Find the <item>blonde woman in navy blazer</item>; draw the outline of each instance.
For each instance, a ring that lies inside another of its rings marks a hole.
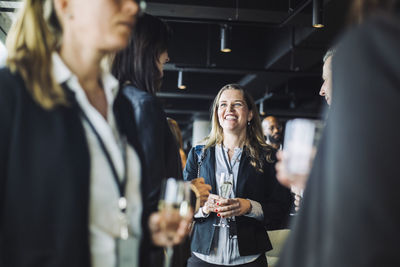
[[[260,119],[254,102],[249,94],[238,85],[230,84],[223,87],[219,92],[214,101],[212,119],[212,129],[204,146],[193,148],[189,154],[187,163],[184,173],[184,180],[191,180],[197,178],[197,176],[204,177],[206,183],[212,185],[212,194],[206,203],[195,216],[196,221],[193,232],[191,245],[192,255],[188,262],[188,267],[199,266],[268,266],[264,253],[272,248],[266,230],[279,227],[289,210],[289,193],[277,183],[274,171],[274,150],[266,144],[263,137]],[[233,198],[227,199],[218,198],[218,176],[225,167],[234,175]],[[229,223],[230,227],[214,227],[221,217],[228,218],[234,217],[235,221]],[[225,166],[221,160],[221,155],[227,159]]]

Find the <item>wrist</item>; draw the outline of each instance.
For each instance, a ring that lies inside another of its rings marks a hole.
[[[204,215],[208,215],[210,213],[208,209],[207,209],[205,205],[202,207],[201,208]]]
[[[251,201],[247,199],[248,203],[249,203],[249,207],[246,213],[244,214],[246,215],[250,214],[252,210],[252,206]]]

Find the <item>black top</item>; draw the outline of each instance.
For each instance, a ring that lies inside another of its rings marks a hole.
[[[180,157],[176,141],[170,129],[164,112],[157,98],[144,91],[129,85],[122,89],[123,94],[129,101],[132,107],[131,116],[134,120],[135,126],[135,135],[140,142],[140,151],[142,151],[143,167],[144,167],[141,187],[143,199],[143,230],[145,234],[141,246],[141,266],[161,266],[163,257],[163,249],[152,246],[148,231],[148,218],[151,213],[157,210],[160,193],[161,181],[166,178],[173,177],[178,179],[182,179],[182,170]],[[178,247],[174,253],[173,266],[176,267],[185,265],[185,256],[182,256],[182,247]]]
[[[275,177],[274,164],[267,162],[264,158],[264,164],[263,173],[258,172],[250,163],[249,157],[244,150],[241,159],[238,174],[236,198],[246,198],[257,201],[261,204],[264,214],[264,221],[260,221],[256,219],[245,216],[236,217],[239,252],[241,256],[254,255],[262,253],[272,249],[266,230],[275,229],[280,226],[287,215],[289,211],[289,195],[287,190],[280,186]],[[207,255],[209,254],[215,230],[214,224],[216,223],[217,217],[215,213],[211,213],[207,218],[196,219],[196,223],[193,232],[191,246],[192,251]],[[217,194],[215,175],[215,148],[212,147],[204,151],[204,158],[202,161],[200,169],[200,177],[204,177],[206,183],[212,185],[212,193]],[[194,147],[189,154],[186,166],[184,172],[184,179],[189,181],[197,177],[198,165],[198,158]],[[281,194],[284,194],[283,198]]]
[[[349,267],[400,266],[400,259],[398,250],[400,217],[400,203],[398,199],[400,184],[399,174],[400,126],[398,119],[400,112],[400,20],[388,16],[373,18],[344,36],[333,59],[333,101],[325,135],[321,143],[307,186],[297,221],[280,258],[280,267]]]
[[[85,267],[90,266],[89,235],[89,209],[90,161],[87,141],[76,101],[71,91],[66,91],[71,105],[67,107],[58,107],[50,111],[45,110],[36,103],[28,92],[21,77],[12,73],[7,69],[0,69],[0,236],[0,266],[68,266]],[[128,143],[133,146],[141,157],[134,133],[134,124],[126,112],[132,112],[128,102],[120,93],[114,103],[114,112],[120,131],[128,137]]]

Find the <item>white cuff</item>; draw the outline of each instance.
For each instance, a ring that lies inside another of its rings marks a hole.
[[[246,214],[245,216],[257,219],[258,220],[262,221],[264,218],[262,207],[260,203],[256,201],[248,199],[251,203],[252,208],[250,212],[251,213]]]
[[[194,216],[194,218],[206,218],[211,214],[207,214],[203,212],[203,207],[200,207],[197,212]]]

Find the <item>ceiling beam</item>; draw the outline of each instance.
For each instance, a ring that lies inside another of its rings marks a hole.
[[[209,116],[209,112],[207,111],[192,110],[170,109],[164,109],[165,113],[170,114],[182,114],[199,115],[204,115]]]
[[[215,96],[213,95],[196,94],[178,93],[163,92],[160,92],[156,93],[156,96],[162,98],[173,98],[178,99],[182,98],[187,99],[200,99],[209,100],[213,100]]]
[[[224,67],[217,67],[195,66],[188,66],[170,63],[164,64],[164,71],[182,71],[186,72],[205,73],[209,73],[232,74],[242,75],[253,74],[263,74],[267,73],[278,74],[284,74],[296,76],[320,76],[320,73],[315,72],[303,71],[280,70],[274,69],[258,69],[246,68]]]
[[[218,24],[225,23],[232,25],[236,25],[256,27],[282,27],[296,16],[295,24],[301,24],[310,23],[310,15],[298,14],[306,6],[312,1],[310,0],[306,0],[300,7],[292,11],[285,12],[251,9],[244,9],[228,8],[209,6],[184,5],[174,4],[152,3],[147,3],[146,12],[155,16],[160,17],[169,22],[196,23]]]

